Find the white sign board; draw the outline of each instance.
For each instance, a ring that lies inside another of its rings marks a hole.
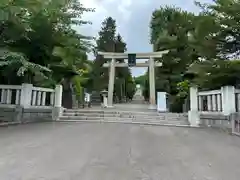
[[[166,93],[167,92],[157,92],[157,110],[160,112],[166,112],[167,110],[166,94]]]

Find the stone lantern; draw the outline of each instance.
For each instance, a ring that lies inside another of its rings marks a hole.
[[[101,93],[103,97],[103,102],[102,106],[105,108],[108,107],[108,101],[107,97],[108,91],[104,90],[102,91],[101,92]]]

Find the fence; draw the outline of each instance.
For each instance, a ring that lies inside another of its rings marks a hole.
[[[190,88],[190,106],[189,117],[189,121],[192,126],[203,126],[220,127],[226,129],[231,130],[232,133],[236,134],[240,134],[240,120],[238,112],[240,112],[240,90],[236,89],[232,86],[225,86],[220,89],[216,90],[208,91],[202,91],[198,92],[198,90],[195,86]]]
[[[34,121],[40,119],[57,119],[61,110],[62,102],[62,85],[57,85],[55,89],[35,87],[31,84],[23,84],[18,86],[16,85],[0,85],[0,123],[7,122],[19,122]]]

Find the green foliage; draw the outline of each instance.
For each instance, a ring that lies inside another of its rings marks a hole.
[[[196,60],[198,56],[191,45],[190,40],[190,35],[194,32],[194,28],[195,16],[191,13],[182,10],[178,8],[165,6],[158,9],[153,13],[150,28],[151,26],[151,41],[154,45],[154,50],[159,51],[168,49],[169,53],[163,56],[159,61],[163,63],[162,67],[156,68],[156,89],[159,91],[165,91],[172,95],[176,95],[178,93],[177,84],[183,80],[181,75],[186,71],[189,65]]]
[[[135,83],[141,85],[141,87],[144,87],[145,83],[146,79],[147,81],[146,77],[147,79],[146,75],[142,75],[134,78]]]
[[[206,60],[195,63],[194,66],[189,68],[192,72],[194,71],[197,75],[193,82],[201,88],[206,89],[217,89],[222,86],[229,85],[239,86],[239,60],[228,60],[235,56],[238,58],[240,47],[240,38],[239,34],[240,26],[239,21],[240,17],[238,11],[239,6],[240,8],[240,1],[228,0],[217,0],[210,4],[205,4],[197,3],[202,9],[202,13],[198,16],[198,20],[195,24],[197,25],[194,36],[195,41],[196,48],[199,52]]]
[[[190,81],[189,80],[185,80],[183,81],[178,83],[177,85],[178,89],[178,93],[177,96],[181,98],[186,98],[188,95],[189,90],[190,86]]]
[[[239,35],[240,27],[239,23],[240,17],[239,10],[240,6],[240,2],[237,0],[215,0],[213,4],[207,4],[203,5],[199,2],[198,5],[202,6],[205,17],[209,18],[210,16],[212,19],[212,24],[214,24],[215,30],[214,38],[216,39],[217,48],[217,52],[222,56],[228,57],[230,55],[228,54],[233,54],[237,55],[239,54],[240,46],[240,33]],[[204,26],[205,29],[208,26]],[[212,27],[214,26],[209,26]]]
[[[108,88],[108,78],[109,80],[108,73],[108,68],[103,68],[103,64],[109,60],[107,60],[97,54],[98,51],[109,52],[115,52],[116,42],[116,22],[113,18],[109,17],[102,22],[102,26],[100,31],[99,32],[99,37],[96,41],[97,46],[94,49],[96,57],[93,64],[93,74],[91,78],[92,85],[93,89],[97,91],[101,91]]]
[[[51,70],[49,68],[36,64],[30,62],[25,58],[23,54],[19,53],[11,52],[7,50],[4,50],[0,52],[0,67],[9,67],[17,70],[17,76],[24,76],[27,71],[33,75],[40,75],[47,79],[43,72],[51,72]]]
[[[96,59],[94,60],[92,73],[89,79],[88,84],[88,89],[92,89],[99,92],[105,89],[108,89],[109,75],[109,68],[103,67],[103,63],[109,62],[109,59],[105,59],[97,54],[98,51],[107,52],[123,52],[127,51],[126,44],[121,36],[121,35],[116,33],[116,22],[112,17],[108,17],[102,22],[102,26],[100,31],[99,32],[99,37],[96,41],[96,45],[97,45],[94,50],[95,51]],[[116,68],[115,79],[115,93],[114,93],[117,98],[117,99],[121,101],[124,97],[129,96],[131,97],[133,92],[135,92],[135,87],[133,84],[133,80],[129,81],[129,78],[132,78],[129,68],[125,67],[118,67]],[[124,62],[124,60],[122,59],[116,59],[117,62]]]
[[[240,37],[239,33],[240,29],[240,23],[239,25],[240,16],[238,12],[240,7],[240,1],[230,0],[217,0],[210,4],[204,4],[197,2],[195,3],[203,10],[197,15],[187,12],[175,7],[163,6],[153,12],[152,19],[150,24],[151,32],[151,42],[153,45],[155,51],[159,51],[169,49],[169,53],[158,60],[162,62],[163,66],[156,69],[156,90],[160,89],[169,93],[174,101],[182,102],[181,98],[187,98],[189,86],[192,84],[198,85],[201,89],[216,89],[226,85],[230,85],[239,86],[239,61],[229,61],[232,57],[236,56],[238,57],[240,50]],[[186,72],[191,78],[187,77]],[[148,88],[148,84],[144,87]]]
[[[198,67],[197,73],[198,71],[198,75],[194,80],[196,85],[197,84],[200,88],[205,89],[219,89],[223,86],[231,85],[234,86],[239,86],[240,80],[240,61],[238,60],[231,60],[233,61],[225,60],[214,60],[216,61],[208,62],[204,62],[196,67]]]
[[[0,54],[2,72],[3,79],[7,79],[2,82],[15,83],[30,82],[34,84],[41,84],[44,86],[53,86],[57,83],[61,83],[65,78],[70,79],[74,76],[81,76],[78,71],[81,69],[86,69],[87,59],[86,53],[90,50],[91,46],[90,42],[90,38],[80,34],[71,27],[76,26],[80,26],[89,22],[82,20],[82,13],[94,10],[83,7],[78,0],[56,0],[44,1],[34,0],[28,1],[20,0],[16,1],[6,0],[0,1],[0,48],[5,50],[9,53]],[[24,78],[17,77],[19,76],[24,76]],[[12,74],[9,80],[9,74]],[[3,73],[7,71],[9,73]]]

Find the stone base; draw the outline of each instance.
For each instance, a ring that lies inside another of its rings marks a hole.
[[[52,120],[56,121],[59,120],[59,119],[62,114],[64,110],[62,107],[53,107],[52,114]]]
[[[199,112],[197,111],[188,111],[188,120],[189,122],[191,127],[199,127],[200,123],[200,119]]]
[[[157,110],[157,106],[155,105],[150,104],[148,108],[150,110]]]
[[[113,105],[111,106],[107,106],[105,107],[111,109],[116,107],[113,106]]]

